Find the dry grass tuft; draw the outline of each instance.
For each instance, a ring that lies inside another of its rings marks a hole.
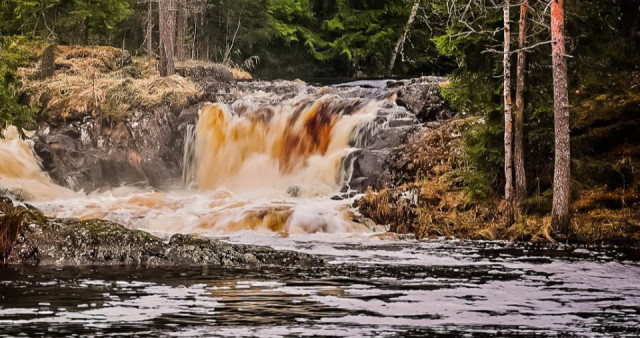
[[[230,72],[234,75],[232,76],[237,80],[252,80],[253,78],[251,74],[247,71],[243,69],[236,67],[230,68]]]
[[[11,252],[14,243],[18,235],[18,233],[24,219],[24,215],[25,211],[16,209],[8,213],[0,212],[0,259],[3,263]]]
[[[159,105],[167,105],[174,109],[181,109],[194,102],[201,93],[201,88],[195,83],[178,75],[165,78],[160,77],[155,65],[148,63],[145,59],[133,58],[125,50],[109,47],[58,47],[55,60],[56,74],[49,79],[38,79],[39,65],[19,70],[23,83],[23,91],[29,96],[31,105],[41,108],[44,115],[54,120],[68,120],[90,115],[98,118],[115,119],[126,117],[137,109],[149,109]]]
[[[224,64],[205,61],[193,60],[188,60],[176,63],[176,71],[186,77],[201,78],[212,77],[221,82],[230,82],[234,80],[252,80],[253,78],[249,72],[239,67],[233,67],[224,65]]]
[[[14,207],[12,202],[8,198],[0,197],[0,262],[4,263],[11,251],[14,243],[18,235],[20,228],[23,224],[28,213],[28,210],[24,208],[18,208]]]

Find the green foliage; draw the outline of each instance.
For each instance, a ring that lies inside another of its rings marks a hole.
[[[501,171],[496,169],[497,166],[504,164],[504,157],[501,148],[504,130],[497,121],[501,120],[500,115],[495,112],[484,117],[471,124],[470,128],[464,133],[465,153],[465,165],[461,171],[462,177],[465,183],[467,197],[474,201],[483,200],[495,195],[496,191],[499,191],[499,186],[501,182]]]
[[[188,17],[186,35],[190,56],[195,59],[240,64],[255,55],[261,60],[254,72],[264,77],[300,78],[362,76],[381,76],[389,63],[392,51],[399,37],[403,34],[414,0],[184,0]],[[0,0],[2,4],[0,11],[0,35],[24,35],[61,44],[80,45],[107,45],[126,48],[134,55],[145,52],[147,1],[137,0]],[[430,2],[423,0],[423,4],[397,59],[395,71],[398,75],[429,75],[435,72],[443,74],[452,70],[453,63],[439,53],[430,38],[443,27],[440,23],[427,20],[427,14],[430,10]],[[157,5],[154,1],[152,13],[154,28],[152,36],[154,48],[157,48]]]
[[[35,112],[34,109],[22,104],[19,100],[19,91],[20,85],[16,68],[26,66],[34,60],[36,55],[34,51],[38,45],[23,37],[16,37],[12,38],[0,37],[0,131],[5,128],[8,123],[22,128],[32,121],[32,116]]]
[[[451,84],[442,94],[460,111],[481,117],[484,123],[475,123],[465,132],[465,143],[467,169],[463,172],[469,197],[480,199],[502,193],[504,182],[503,155],[502,54],[496,51],[502,50],[502,8],[489,5],[490,1],[454,1],[456,6],[452,6],[449,0],[433,1],[433,21],[447,23],[441,34],[432,39],[441,54],[455,59],[458,67],[450,76]],[[606,92],[612,85],[607,79],[611,73],[630,71],[639,63],[639,52],[633,42],[633,22],[638,22],[637,5],[633,7],[630,0],[614,0],[606,2],[595,0],[576,1],[566,2],[566,26],[570,89],[571,96],[570,101],[575,102],[578,94]],[[527,176],[531,192],[539,196],[552,186],[554,149],[552,76],[548,28],[532,22],[549,22],[548,11],[545,12],[545,3],[530,1],[533,10],[530,15],[528,45],[538,45],[527,53],[527,75],[525,95],[525,135],[524,140]],[[513,51],[517,48],[517,28],[518,10],[512,10]],[[625,7],[634,8],[632,11],[623,11]],[[515,66],[515,54],[511,63]],[[510,72],[515,76],[515,68]],[[471,7],[463,6],[469,2]]]
[[[118,25],[128,18],[133,13],[130,0],[2,0],[2,7],[0,29],[3,35],[18,35],[38,36],[65,44],[93,43],[100,44],[108,44],[119,29]]]
[[[412,0],[375,0],[371,1],[351,0],[268,0],[267,5],[268,18],[266,30],[269,34],[269,46],[258,44],[254,46],[269,51],[260,56],[266,63],[257,71],[269,76],[270,69],[283,76],[281,65],[302,64],[296,76],[319,76],[323,77],[353,75],[382,76],[397,40],[403,32],[413,4]],[[413,73],[427,69],[426,73],[432,73],[434,69],[449,70],[451,65],[445,58],[440,57],[430,39],[432,27],[421,19],[425,16],[420,15],[413,28],[402,50],[401,61],[397,62],[398,73]],[[279,48],[283,43],[286,49]],[[288,69],[285,74],[292,73]],[[261,53],[255,49],[255,53]]]

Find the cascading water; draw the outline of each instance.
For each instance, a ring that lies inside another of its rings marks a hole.
[[[0,138],[0,189],[15,195],[19,198],[23,198],[34,201],[51,200],[61,198],[68,198],[77,195],[72,191],[55,184],[51,180],[42,170],[40,161],[34,156],[31,144],[21,139],[17,127],[10,126],[2,133],[4,138]]]
[[[326,95],[316,99],[304,96],[288,100],[274,106],[254,103],[250,100],[237,102],[231,107],[219,104],[205,105],[200,112],[194,156],[184,155],[195,160],[196,173],[195,178],[197,188],[206,190],[224,188],[235,192],[256,193],[262,196],[285,197],[293,186],[297,192],[296,197],[312,197],[328,195],[337,191],[341,184],[340,170],[343,159],[352,151],[351,142],[359,132],[360,128],[373,119],[380,102],[357,99],[344,99],[334,96]],[[189,163],[185,167],[190,168],[195,164]]]
[[[21,145],[23,151],[27,150],[33,173],[55,191],[50,194],[39,193],[44,189],[36,188],[28,198],[47,213],[56,217],[100,218],[113,220],[129,226],[159,233],[198,233],[214,235],[244,230],[256,230],[282,233],[349,232],[370,231],[363,226],[351,221],[354,214],[349,198],[332,199],[353,176],[355,156],[361,147],[365,147],[384,126],[386,113],[380,113],[391,103],[385,95],[354,93],[331,89],[300,86],[298,91],[281,93],[253,90],[228,103],[205,104],[201,109],[197,123],[185,125],[182,171],[183,189],[164,191],[125,187],[87,194],[77,194],[53,184],[40,169],[28,146]],[[2,173],[2,186],[15,192],[19,187],[15,184],[7,184],[9,175]],[[16,177],[16,182],[24,184],[23,170]],[[8,143],[17,141],[3,141],[4,148],[13,149]]]
[[[188,188],[195,180],[195,169],[196,171],[195,162],[195,152],[194,150],[196,138],[196,126],[192,124],[188,124],[186,128],[184,143],[183,159],[182,166],[182,181]]]

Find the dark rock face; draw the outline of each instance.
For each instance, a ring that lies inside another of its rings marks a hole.
[[[420,79],[396,81],[361,81],[337,86],[341,89],[350,85],[355,85],[359,87],[346,92],[350,95],[368,93],[362,97],[390,98],[379,110],[376,117],[370,126],[360,131],[356,142],[352,145],[363,149],[349,155],[343,162],[343,167],[345,171],[350,173],[350,179],[347,185],[351,189],[363,192],[369,188],[380,189],[390,184],[392,179],[390,171],[391,154],[397,149],[407,144],[424,129],[424,123],[433,124],[435,120],[443,120],[452,118],[454,114],[440,94],[440,84],[445,79],[434,77],[425,77]],[[398,97],[393,102],[394,95]]]
[[[353,172],[354,179],[351,181],[350,186],[352,189],[365,191],[368,187],[377,188],[382,188],[390,179],[388,171],[385,168],[385,163],[389,155],[389,150],[377,150],[363,149],[357,156],[354,163]]]
[[[23,209],[23,222],[19,225],[19,230],[7,257],[3,257],[7,264],[74,266],[87,265],[182,266],[205,265],[228,267],[256,267],[264,265],[297,266],[317,266],[325,264],[322,259],[308,254],[275,250],[270,248],[244,245],[234,245],[191,235],[174,235],[168,243],[157,237],[142,231],[128,229],[116,223],[102,220],[47,219],[35,208]],[[2,200],[3,209],[13,208],[8,200]]]
[[[126,184],[150,185],[156,187],[168,184],[180,177],[183,145],[183,132],[181,123],[175,113],[164,107],[151,112],[138,112],[125,120],[114,124],[104,123],[89,117],[60,126],[44,123],[34,137],[36,153],[42,158],[44,168],[57,183],[91,191],[105,187],[114,187]]]
[[[437,120],[446,120],[452,118],[455,114],[449,107],[445,100],[441,97],[438,78],[423,78],[404,86],[398,93],[397,103],[401,106],[405,107],[414,114],[421,122],[425,122]]]

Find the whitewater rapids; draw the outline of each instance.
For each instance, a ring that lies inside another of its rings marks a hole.
[[[48,215],[61,218],[104,219],[115,221],[132,228],[141,229],[157,234],[192,233],[213,236],[248,230],[280,234],[339,233],[364,233],[372,230],[352,221],[355,212],[351,206],[354,192],[347,199],[331,200],[352,177],[344,159],[360,145],[360,135],[368,133],[384,99],[343,98],[336,95],[300,95],[284,100],[263,92],[258,92],[230,104],[206,104],[200,109],[197,125],[190,127],[186,136],[183,169],[184,187],[163,191],[133,187],[120,187],[92,193],[77,192],[54,183],[42,169],[29,141],[21,140],[15,127],[8,128],[0,145],[0,187],[41,209]]]

